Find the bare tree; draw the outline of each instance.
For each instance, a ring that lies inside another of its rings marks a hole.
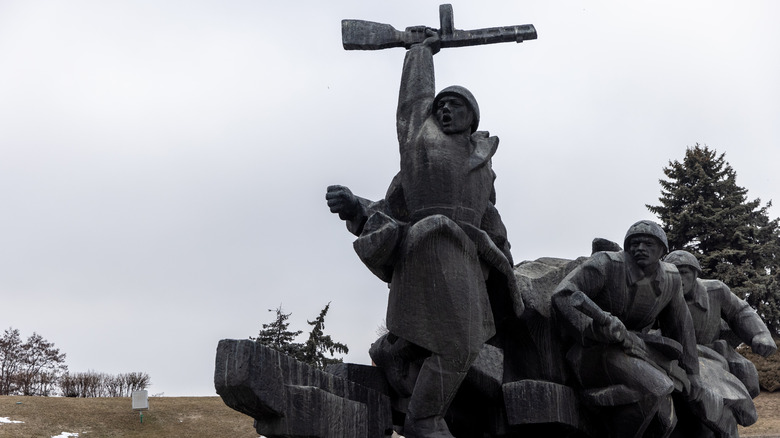
[[[47,341],[40,335],[34,332],[21,347],[21,356],[20,367],[16,379],[18,387],[18,391],[27,396],[38,395],[49,396],[48,390],[51,386],[52,380],[56,380],[63,372],[67,371],[67,367],[64,363],[66,355],[55,348],[53,343]]]
[[[22,341],[18,329],[9,328],[5,330],[2,337],[0,337],[0,395],[9,395],[15,392],[16,386],[15,382],[17,374],[21,365],[22,347]]]
[[[74,373],[73,375],[67,374],[60,381],[60,388],[64,396],[69,397],[130,397],[133,391],[145,389],[150,385],[150,378],[147,373],[137,372],[124,373],[116,375],[112,375],[93,371]]]
[[[18,329],[8,328],[0,339],[0,395],[9,395],[16,394],[49,396],[56,386],[61,375],[68,370],[64,362],[66,355],[55,348],[53,343],[46,340],[36,332],[23,343]]]
[[[126,384],[127,396],[131,396],[132,392],[145,389],[150,385],[150,377],[148,374],[139,372],[132,372],[124,375],[125,380]]]

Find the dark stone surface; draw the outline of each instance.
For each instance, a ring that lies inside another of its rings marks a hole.
[[[775,353],[777,347],[768,329],[756,312],[744,301],[731,292],[727,285],[717,280],[707,280],[698,278],[702,270],[696,257],[687,251],[676,250],[667,255],[664,260],[675,265],[681,275],[684,295],[693,320],[702,373],[712,388],[713,395],[702,402],[689,407],[678,404],[680,433],[674,436],[707,436],[707,428],[722,436],[736,436],[737,425],[748,426],[757,421],[757,413],[752,399],[759,394],[758,376],[754,365],[741,355],[723,338],[725,331],[751,347],[754,352],[766,356]]]
[[[606,436],[617,438],[629,436],[668,436],[675,426],[672,403],[672,392],[681,390],[688,402],[707,401],[707,389],[701,379],[693,323],[682,293],[682,283],[675,267],[659,260],[667,250],[666,236],[660,226],[649,221],[639,221],[628,229],[624,244],[627,250],[618,252],[597,252],[574,270],[557,286],[552,298],[552,303],[570,346],[566,358],[576,378],[576,386],[588,414],[600,418],[606,427]],[[651,336],[648,330],[656,326],[661,328],[657,335]],[[678,362],[686,373],[676,372]]]
[[[344,45],[347,49],[380,49],[399,45],[391,40],[396,37],[407,50],[402,70],[396,122],[400,154],[400,169],[382,201],[373,202],[357,197],[345,186],[328,186],[326,197],[330,210],[347,222],[348,230],[357,236],[353,249],[367,267],[390,286],[386,323],[390,333],[372,347],[372,361],[385,370],[388,382],[396,394],[394,408],[405,416],[404,430],[408,436],[451,436],[447,426],[460,427],[443,420],[471,368],[489,374],[471,373],[486,382],[502,380],[496,374],[503,368],[473,367],[485,343],[496,334],[496,324],[523,314],[524,305],[517,286],[505,227],[496,208],[492,159],[498,147],[498,138],[477,130],[481,120],[478,102],[468,89],[454,84],[436,94],[433,57],[441,48],[506,41],[505,36],[516,42],[537,37],[533,27],[499,30],[461,31],[454,29],[451,5],[441,5],[441,28],[437,31],[416,26],[401,34],[386,25],[350,20],[342,22]],[[495,400],[500,392],[498,384],[487,389]]]
[[[536,380],[521,380],[503,385],[503,394],[508,423],[512,426],[535,424],[558,424],[575,429],[581,429],[578,396],[573,388],[552,382]]]
[[[271,438],[280,437],[309,437],[334,438],[359,437],[372,438],[386,436],[392,428],[390,401],[386,395],[329,373],[318,370],[250,340],[221,340],[217,349],[215,373],[215,385],[217,392],[227,405],[254,418],[257,432]]]
[[[560,328],[553,319],[551,298],[556,286],[564,279],[566,275],[586,260],[586,256],[573,260],[545,257],[532,261],[524,261],[515,266],[515,275],[525,308],[521,323],[516,323],[509,331],[511,336],[504,348],[504,353],[507,359],[505,382],[526,379],[545,380],[565,384],[571,377],[565,360]]]
[[[574,260],[543,258],[514,266],[506,229],[497,208],[492,161],[498,147],[498,138],[478,129],[481,122],[478,101],[466,88],[451,85],[436,94],[433,57],[442,48],[536,39],[536,30],[530,25],[467,31],[455,30],[451,5],[440,5],[440,29],[418,26],[399,31],[388,25],[357,20],[342,21],[343,48],[350,50],[373,50],[395,47],[407,48],[401,75],[396,124],[401,166],[382,200],[372,201],[354,195],[346,186],[330,185],[325,196],[329,207],[356,237],[353,246],[362,263],[390,288],[386,320],[389,332],[374,343],[369,352],[376,367],[340,363],[322,372],[250,341],[222,340],[218,346],[214,385],[227,405],[256,419],[257,432],[269,437],[353,438],[386,436],[394,425],[408,438],[610,437],[736,436],[736,425],[752,422],[750,393],[735,375],[747,381],[751,370],[732,355],[734,349],[721,340],[721,309],[738,307],[744,312],[726,319],[733,334],[763,353],[777,349],[756,326],[757,316],[724,291],[701,312],[701,299],[686,302],[682,287],[686,277],[659,258],[669,250],[666,235],[657,224],[642,220],[629,227],[622,245],[602,238],[592,240],[591,256]],[[701,283],[702,296],[715,296],[716,284]],[[686,422],[674,431],[677,411]]]
[[[515,269],[520,292],[527,298],[522,322],[512,327],[526,330],[507,333],[502,343],[495,338],[483,346],[470,368],[445,417],[454,437],[562,437],[579,438],[609,436],[604,429],[605,415],[600,409],[634,403],[643,396],[625,385],[618,385],[587,389],[580,387],[565,359],[565,349],[569,342],[561,338],[550,301],[552,292],[561,280],[590,259],[584,256],[576,260],[545,258],[520,263]],[[268,436],[367,436],[360,425],[350,421],[356,418],[371,427],[373,420],[367,420],[372,405],[343,397],[339,390],[323,391],[309,384],[322,378],[300,376],[320,373],[332,376],[328,378],[350,381],[385,395],[384,402],[385,424],[403,425],[407,396],[399,396],[386,381],[387,370],[365,365],[339,364],[329,367],[327,373],[300,370],[309,368],[302,364],[289,364],[292,360],[268,349],[256,349],[251,341],[222,341],[214,380],[219,385],[230,386],[230,391],[219,391],[228,405],[255,418],[263,417],[257,424],[258,431]],[[718,412],[718,399],[703,397],[698,411],[693,411],[684,393],[675,391],[673,397],[679,421],[672,437],[710,437],[714,426],[728,431],[728,417],[702,421],[701,408]],[[681,347],[669,338],[641,335],[653,360],[680,353]],[[280,412],[308,425],[291,431],[278,417]],[[684,369],[669,366],[669,375],[679,380],[687,379]],[[419,354],[412,345],[407,345],[403,355]],[[301,386],[287,387],[292,375]],[[414,380],[417,375],[413,366],[409,379]],[[375,428],[373,433],[381,433],[381,428]]]
[[[390,25],[360,20],[352,20],[342,20],[342,43],[345,50],[378,50],[396,47],[410,48],[414,44],[420,44],[426,37],[425,28],[421,26],[412,27],[400,32]],[[454,29],[453,9],[450,4],[440,5],[440,19],[441,25],[438,32],[441,39],[441,48],[458,47],[507,42],[521,42],[537,38],[537,32],[533,25],[516,25],[485,29],[467,30]]]
[[[338,363],[326,367],[325,371],[335,376],[358,384],[388,396],[392,394],[391,389],[385,377],[383,372],[379,367],[348,363]]]

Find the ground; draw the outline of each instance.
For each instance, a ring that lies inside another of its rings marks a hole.
[[[763,392],[754,400],[757,410],[759,418],[757,423],[747,428],[740,428],[740,437],[776,437],[780,438],[780,391],[772,393]]]
[[[91,398],[81,399],[54,397],[36,397],[0,396],[0,419],[7,419],[12,423],[0,421],[0,437],[66,437],[65,433],[79,433],[78,438],[101,437],[112,437],[185,436],[189,438],[226,436],[235,437],[257,438],[258,434],[254,431],[252,419],[227,407],[219,397],[150,397],[150,411],[144,412],[144,423],[140,421],[140,413],[132,411],[130,398]],[[755,401],[759,416],[758,422],[749,428],[740,428],[740,436],[744,438],[780,438],[780,392],[762,392]]]

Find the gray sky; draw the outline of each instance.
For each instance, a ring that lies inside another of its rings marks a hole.
[[[380,198],[399,167],[394,114],[404,50],[346,51],[341,48],[340,19],[355,18],[385,22],[399,29],[422,24],[438,27],[438,2],[413,0],[387,2],[343,1],[16,1],[0,0],[0,267],[0,330],[13,326],[26,338],[35,330],[64,351],[71,371],[146,372],[152,377],[151,395],[212,395],[215,349],[219,339],[251,337],[274,316],[267,311],[282,304],[295,328],[305,330],[325,304],[332,302],[325,331],[351,348],[346,361],[369,364],[367,350],[384,318],[387,288],[364,267],[352,250],[352,237],[323,201],[326,185],[339,183],[372,200]],[[644,204],[658,204],[662,168],[698,141],[726,154],[749,198],[780,201],[780,46],[780,3],[773,1],[508,1],[453,3],[456,28],[467,29],[533,23],[539,32],[539,40],[441,51],[435,58],[438,86],[462,84],[475,93],[482,111],[481,127],[502,139],[494,163],[499,209],[507,227],[516,262],[547,256],[571,258],[587,254],[594,236],[621,241],[627,227],[639,219],[654,219]]]

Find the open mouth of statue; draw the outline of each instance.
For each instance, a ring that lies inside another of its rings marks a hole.
[[[443,124],[450,124],[452,120],[452,119],[451,115],[447,114],[443,114],[441,117],[441,120]]]

